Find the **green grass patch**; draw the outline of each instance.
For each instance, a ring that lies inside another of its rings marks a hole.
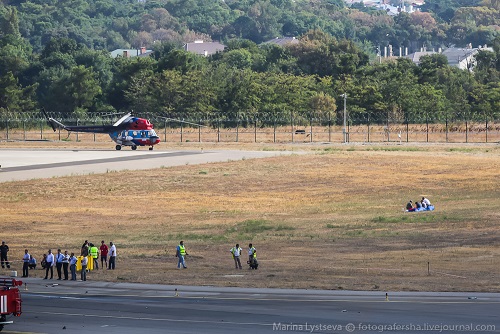
[[[276,226],[274,230],[276,231],[280,231],[295,230],[295,228],[290,226],[280,224],[280,225]]]
[[[468,219],[460,215],[452,215],[434,214],[431,212],[422,211],[424,212],[413,212],[408,213],[403,216],[397,217],[376,216],[370,220],[372,223],[379,224],[386,224],[409,223],[431,223],[438,222],[436,223],[444,222],[460,222]]]
[[[406,219],[404,218],[406,217],[392,217],[378,216],[376,217],[371,219],[371,222],[376,223],[398,223]]]
[[[375,147],[367,148],[366,151],[390,151],[388,152],[395,151],[406,151],[410,152],[415,151],[428,151],[425,149],[416,147],[412,147],[401,146],[397,147]]]
[[[451,148],[450,147],[449,152],[457,152],[470,153],[478,150],[474,148],[468,148],[458,147],[456,148]]]
[[[247,220],[237,224],[237,226],[236,230],[242,233],[261,233],[273,229],[266,220]]]

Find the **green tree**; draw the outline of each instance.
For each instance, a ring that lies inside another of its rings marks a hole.
[[[36,84],[26,87],[21,87],[11,71],[3,75],[0,75],[0,116],[5,117],[19,117],[24,112],[33,111],[36,107],[35,92]]]

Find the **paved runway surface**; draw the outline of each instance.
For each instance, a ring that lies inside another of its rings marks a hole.
[[[253,289],[149,285],[123,283],[55,281],[27,278],[27,291],[22,290],[23,312],[21,317],[12,319],[16,322],[4,329],[8,332],[54,333],[223,333],[269,333],[273,332],[344,333],[412,333],[458,332],[465,333],[500,333],[500,294],[462,293],[389,293],[387,301],[384,292],[325,291],[278,289]]]
[[[4,182],[37,178],[48,178],[57,176],[76,175],[84,175],[114,171],[148,169],[164,167],[227,161],[268,157],[291,154],[291,152],[277,151],[192,151],[136,151],[126,150],[122,151],[110,150],[41,150],[1,149],[0,154],[0,182]]]

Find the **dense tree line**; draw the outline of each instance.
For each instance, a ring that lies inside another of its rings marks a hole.
[[[37,53],[53,38],[69,38],[92,49],[106,49],[151,47],[156,43],[166,42],[182,44],[197,38],[211,39],[226,42],[235,38],[248,39],[258,44],[264,41],[280,36],[298,37],[310,30],[321,30],[339,39],[348,39],[360,43],[370,43],[372,53],[377,46],[391,44],[396,48],[409,47],[411,52],[425,45],[429,48],[436,48],[446,45],[454,44],[461,46],[471,43],[475,46],[491,43],[498,33],[500,6],[498,0],[427,0],[421,11],[410,14],[403,13],[393,17],[380,10],[375,10],[360,3],[348,7],[343,0],[324,0],[316,1],[294,0],[228,0],[222,1],[202,0],[2,0],[3,4],[16,8],[20,18],[19,30],[23,37],[27,39]],[[402,0],[394,0],[394,4],[400,4]]]
[[[21,25],[17,10],[12,6],[1,6],[0,13],[0,118],[20,119],[42,107],[64,118],[85,119],[89,114],[133,111],[137,114],[200,121],[217,119],[245,125],[257,119],[267,124],[279,122],[307,122],[313,119],[339,124],[342,99],[340,95],[347,91],[350,117],[353,122],[384,122],[390,120],[400,122],[433,122],[456,119],[469,120],[500,119],[500,36],[491,41],[495,52],[481,51],[477,57],[478,65],[473,73],[449,66],[444,55],[424,56],[419,66],[404,58],[380,63],[370,61],[370,56],[363,46],[351,40],[339,38],[320,30],[308,30],[300,38],[300,43],[282,47],[272,44],[258,45],[249,39],[232,39],[226,43],[228,48],[222,53],[206,58],[184,51],[175,43],[155,43],[153,57],[111,58],[108,51],[91,49],[86,43],[65,37],[49,39],[39,52],[34,52],[32,46],[21,33]],[[341,7],[338,3],[332,2],[332,6]]]

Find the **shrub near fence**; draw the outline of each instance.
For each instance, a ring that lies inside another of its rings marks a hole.
[[[269,143],[304,142],[321,142],[344,143],[343,125],[324,125],[324,122],[296,125],[289,124],[285,125],[265,126],[256,122],[247,122],[247,126],[225,127],[225,122],[197,121],[189,121],[203,126],[190,125],[185,126],[180,123],[174,125],[160,121],[156,122],[155,130],[163,142],[265,142]],[[346,138],[348,142],[430,142],[475,143],[500,142],[500,122],[491,121],[487,122],[452,122],[445,124],[407,124],[401,123],[348,125],[346,129]],[[86,142],[110,140],[107,135],[87,133],[69,133],[64,130],[53,131],[44,120],[28,121],[0,121],[0,140],[23,141],[48,140],[55,141],[77,141]],[[79,121],[78,124],[96,124],[96,121],[87,122]],[[62,120],[66,124],[75,124],[75,122]],[[237,122],[226,122],[233,125]]]

